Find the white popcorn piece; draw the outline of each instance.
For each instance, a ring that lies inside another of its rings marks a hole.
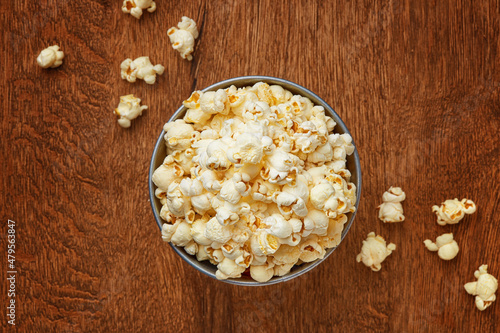
[[[329,217],[323,212],[312,208],[304,219],[304,227],[305,225],[303,236],[307,236],[310,234],[315,234],[321,236],[325,236],[327,232],[329,225]]]
[[[265,265],[251,265],[250,268],[250,273],[252,278],[258,282],[266,282],[270,280],[273,277],[274,273],[274,266],[272,265],[267,264]]]
[[[216,272],[216,278],[220,280],[230,278],[237,278],[241,277],[241,273],[245,272],[245,268],[240,266],[239,265],[235,263],[235,261],[225,257],[217,266],[218,270]]]
[[[197,260],[201,262],[201,261],[208,260],[210,259],[206,251],[206,246],[202,245],[198,245],[198,250],[196,254],[196,256]]]
[[[206,246],[211,245],[214,241],[205,237],[205,231],[207,226],[207,222],[202,219],[197,219],[199,220],[196,220],[192,223],[190,232],[191,232],[192,239],[198,244]]]
[[[396,244],[391,243],[387,246],[385,239],[378,235],[376,236],[374,232],[370,232],[367,237],[367,239],[363,241],[363,245],[361,250],[356,259],[358,263],[362,261],[365,266],[370,267],[374,271],[379,271],[381,268],[381,264],[396,248]]]
[[[231,166],[231,162],[227,159],[226,152],[229,147],[225,140],[221,139],[216,140],[201,140],[197,142],[193,147],[197,148],[198,153],[197,154],[198,156],[197,161],[203,168],[219,172],[228,170]],[[206,141],[208,142],[201,142]]]
[[[131,121],[138,117],[138,116],[142,115],[142,111],[148,109],[148,106],[140,106],[141,99],[137,98],[132,94],[128,94],[130,95],[120,96],[120,102],[118,106],[114,111],[114,115],[115,114],[119,116],[118,123],[121,127],[125,128],[129,128],[131,125]]]
[[[274,150],[272,154],[268,157],[267,162],[265,167],[261,173],[261,177],[271,183],[282,185],[294,181],[297,174],[298,174],[303,163],[297,156],[285,152],[280,150]]]
[[[255,256],[265,256],[270,255],[276,252],[280,246],[279,239],[266,231],[262,230],[253,235],[251,238],[251,247],[252,251]]]
[[[170,242],[173,234],[174,234],[177,228],[180,224],[182,222],[178,221],[177,222],[173,224],[165,223],[162,226],[162,239],[167,242]]]
[[[269,216],[264,219],[263,222],[265,225],[269,226],[268,233],[278,238],[282,238],[284,239],[292,235],[293,230],[292,226],[289,221],[285,220],[283,216],[279,214],[274,214],[271,216]]]
[[[164,240],[183,245],[186,252],[217,266],[216,277],[220,279],[239,278],[247,269],[254,280],[262,282],[268,281],[274,276],[285,276],[295,265],[324,258],[327,249],[335,247],[341,242],[344,225],[348,219],[346,214],[355,210],[357,188],[350,180],[351,174],[347,168],[346,157],[354,152],[351,136],[344,134],[331,133],[336,125],[321,106],[316,106],[308,99],[291,93],[279,86],[261,82],[249,87],[231,87],[208,92],[195,91],[182,103],[187,110],[183,118],[164,125],[167,156],[163,164],[153,173],[153,180],[158,187],[154,193],[163,205],[159,215],[167,222],[161,232]]]
[[[311,262],[317,259],[322,259],[326,252],[324,248],[318,243],[318,237],[313,235],[308,238],[305,242],[301,243],[300,248],[301,253],[299,259],[304,262]]]
[[[173,162],[173,159],[167,157],[162,165],[161,165],[155,170],[153,174],[152,179],[155,185],[160,189],[166,192],[169,185],[175,181],[180,181],[182,176],[184,175],[184,170],[180,166]]]
[[[198,38],[198,31],[196,23],[191,19],[185,16],[183,16],[181,20],[178,24],[178,28],[172,27],[166,31],[169,37],[173,48],[178,51],[183,59],[192,60],[192,53],[194,50],[195,39]]]
[[[223,244],[230,240],[232,236],[231,226],[224,226],[219,223],[215,217],[210,219],[207,223],[204,233],[205,237],[213,242],[215,242]]]
[[[219,89],[216,91],[209,91],[204,93],[200,96],[199,101],[200,109],[204,112],[210,115],[217,114],[227,115],[229,111],[229,103],[228,99],[227,94],[224,89]]]
[[[224,183],[218,195],[220,198],[232,204],[235,204],[239,202],[241,198],[249,195],[251,187],[241,179],[241,174],[234,174],[233,177],[225,182]]]
[[[184,247],[185,252],[191,255],[196,255],[198,252],[199,246],[195,241],[191,240]]]
[[[234,224],[240,220],[240,216],[248,214],[250,211],[250,207],[248,203],[244,202],[233,204],[227,201],[214,197],[211,201],[212,206],[216,213],[215,217],[220,224],[224,226],[230,225]]]
[[[193,126],[184,122],[184,120],[179,119],[173,122],[166,123],[163,128],[166,133],[164,137],[167,145],[167,153],[171,154],[173,151],[180,150],[186,150],[191,146],[194,135],[196,135]]]
[[[384,192],[383,197],[382,195],[383,203],[379,207],[379,219],[386,223],[401,222],[405,220],[403,213],[403,208],[401,202],[405,200],[406,196],[402,189],[398,187],[393,187],[391,186],[388,191]]]
[[[498,288],[498,280],[492,275],[487,273],[488,265],[481,265],[478,270],[475,271],[474,275],[477,280],[478,281],[466,283],[464,286],[465,290],[471,295],[475,296],[475,303],[478,309],[482,311],[489,307],[496,299],[496,295],[495,294]]]
[[[190,225],[186,222],[181,222],[177,227],[175,231],[172,235],[171,240],[172,244],[179,246],[186,246],[192,239],[191,233],[191,229]]]
[[[41,52],[37,58],[37,64],[41,67],[45,69],[50,68],[55,68],[61,65],[64,57],[64,53],[58,49],[60,49],[58,45],[50,46],[43,50]]]
[[[453,233],[448,233],[440,236],[436,238],[436,243],[435,243],[428,239],[424,240],[424,243],[427,249],[434,252],[437,251],[440,258],[444,260],[450,260],[456,257],[459,251],[459,247],[457,242],[453,238]]]
[[[345,214],[341,214],[333,219],[329,219],[329,222],[326,236],[320,237],[318,243],[327,249],[335,247],[339,245],[341,241],[342,237],[342,232],[344,228],[344,224],[349,220]]]
[[[460,222],[466,214],[473,214],[476,210],[476,206],[473,201],[468,199],[464,199],[460,201],[456,198],[453,200],[447,200],[443,202],[440,206],[434,205],[431,210],[437,215],[437,223],[443,226],[447,224],[456,224]]]
[[[245,269],[249,267],[252,263],[254,258],[253,254],[245,250],[243,250],[241,255],[235,259],[235,263],[241,267],[245,268]]]
[[[175,181],[168,186],[167,193],[167,205],[169,210],[174,216],[179,217],[186,217],[191,208],[190,200],[181,191],[179,182]]]
[[[164,72],[164,68],[161,64],[153,65],[150,60],[148,56],[144,56],[133,60],[129,58],[123,61],[120,66],[121,72],[121,78],[131,83],[136,82],[137,79],[142,79],[148,84],[154,84],[156,80],[156,75],[162,75]]]
[[[156,3],[152,0],[124,0],[123,3],[122,8],[122,12],[131,14],[134,18],[140,19],[145,9],[146,10],[151,13],[155,11],[156,9]]]

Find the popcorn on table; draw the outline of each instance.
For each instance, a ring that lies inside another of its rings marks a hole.
[[[436,243],[435,243],[428,239],[425,240],[424,243],[427,249],[434,252],[437,251],[440,258],[444,260],[450,260],[456,257],[459,251],[458,243],[454,240],[452,232],[447,234],[444,234],[436,238]]]
[[[140,106],[141,100],[132,94],[129,95],[121,96],[120,98],[120,102],[118,106],[114,111],[114,115],[115,114],[119,116],[118,123],[121,127],[128,128],[131,126],[131,121],[141,115],[142,115],[142,111],[148,108],[147,106]]]
[[[405,200],[406,196],[400,187],[393,187],[391,186],[388,191],[384,192],[383,197],[382,195],[383,203],[379,207],[379,219],[386,223],[401,222],[405,220],[403,213],[403,208],[401,202]]]
[[[481,311],[485,310],[488,307],[497,299],[495,294],[498,288],[498,280],[492,275],[487,273],[488,265],[481,265],[478,270],[475,271],[474,275],[477,280],[476,282],[469,282],[464,285],[465,290],[471,295],[475,296],[475,303],[478,309]]]
[[[58,45],[52,45],[54,46],[50,46],[43,50],[41,52],[37,58],[37,62],[39,66],[45,69],[48,68],[55,68],[61,65],[64,57],[64,55],[63,51],[60,51]]]
[[[121,72],[121,78],[131,83],[136,82],[137,79],[141,79],[150,84],[154,84],[156,80],[156,74],[160,75],[164,73],[164,68],[161,64],[153,65],[150,60],[148,56],[144,56],[138,58],[133,61],[129,58],[123,61],[120,66]]]
[[[144,10],[146,10],[151,13],[155,11],[156,9],[156,3],[152,0],[124,0],[123,3],[122,7],[122,11],[125,13],[129,13],[133,16],[139,20],[142,15]]]
[[[371,232],[367,235],[367,239],[363,241],[363,243],[361,251],[356,258],[357,262],[363,262],[364,265],[371,268],[374,271],[379,271],[381,268],[381,263],[396,249],[396,245],[391,242],[388,246],[384,238],[379,235],[375,235],[375,232]]]
[[[332,133],[336,124],[325,112],[323,107],[314,105],[309,99],[292,93],[279,86],[260,82],[252,86],[241,88],[231,87],[208,92],[195,91],[183,103],[187,109],[185,117],[164,125],[167,156],[163,163],[154,173],[152,178],[157,187],[155,194],[163,204],[160,215],[165,222],[162,229],[162,238],[178,246],[182,246],[199,260],[208,260],[217,267],[216,277],[220,279],[239,278],[244,272],[260,283],[287,274],[295,265],[323,258],[327,249],[339,245],[348,213],[355,212],[356,188],[350,180],[351,175],[346,166],[346,157],[355,151],[350,135]],[[189,226],[191,238],[186,234]]]
[[[443,226],[447,224],[455,224],[459,223],[466,214],[473,214],[476,210],[476,206],[473,201],[468,199],[464,199],[460,201],[456,198],[453,200],[447,200],[439,206],[435,205],[432,207],[432,211],[436,213],[437,217],[437,223]]]
[[[169,37],[173,48],[178,51],[183,59],[192,60],[192,55],[191,55],[194,50],[195,39],[197,39],[199,34],[195,21],[188,17],[183,16],[177,27],[172,27],[166,31]]]

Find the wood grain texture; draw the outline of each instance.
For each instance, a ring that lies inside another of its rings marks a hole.
[[[5,1],[0,8],[2,81],[1,88],[1,168],[2,272],[6,266],[6,220],[17,221],[18,302],[16,327],[19,332],[224,332],[389,331],[393,332],[498,331],[500,300],[481,313],[463,287],[480,264],[489,264],[489,271],[500,279],[500,142],[500,1],[404,1],[217,1],[157,1],[157,11],[138,20],[121,12],[121,0],[39,1]],[[281,285],[253,288],[226,285],[201,274],[182,261],[167,244],[163,243],[148,201],[147,172],[154,144],[161,128],[190,92],[221,80],[242,75],[266,75],[284,78],[305,86],[329,102],[346,123],[359,149],[363,175],[362,198],[356,220],[343,243],[324,263],[306,275]],[[373,230],[398,246],[385,263],[377,274],[354,261],[364,237]],[[185,15],[193,18],[201,29],[193,62],[184,61],[171,47],[166,31]],[[123,59],[146,55],[167,68],[152,87],[142,82],[131,84],[120,79],[119,66]],[[438,227],[430,206],[454,197],[474,199],[479,210],[458,225]],[[403,187],[408,197],[404,203],[406,222],[395,225],[383,225],[376,216],[382,193],[392,185]],[[112,112],[122,94],[138,95],[149,108],[127,131],[118,126]],[[452,231],[461,248],[457,259],[446,263],[424,248],[422,241]],[[58,43],[66,55],[62,67],[43,71],[35,61],[40,50]],[[5,275],[1,283],[2,310],[6,299]],[[11,330],[2,311],[2,331]]]

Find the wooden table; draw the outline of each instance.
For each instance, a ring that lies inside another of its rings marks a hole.
[[[500,95],[500,5],[498,1],[290,1],[287,5],[272,1],[157,1],[157,11],[138,20],[121,12],[121,1],[34,1],[6,1],[1,5],[2,44],[1,127],[2,272],[7,271],[8,219],[15,221],[16,327],[20,332],[303,332],[362,331],[423,332],[491,332],[500,329],[500,301],[481,313],[462,285],[474,280],[473,273],[482,264],[488,264],[490,273],[500,279],[500,176],[499,157]],[[321,265],[304,276],[283,284],[257,288],[232,286],[206,277],[181,260],[161,238],[148,201],[148,166],[155,142],[163,125],[191,92],[224,79],[245,75],[267,75],[287,79],[307,87],[327,101],[345,121],[359,149],[363,174],[362,198],[356,220],[341,246]],[[185,61],[172,49],[166,31],[185,15],[193,18],[201,29],[193,62]],[[367,233],[374,230],[398,247],[384,263],[381,271],[376,273],[354,260]],[[128,83],[120,78],[119,65],[123,59],[146,55],[167,68],[154,85]],[[456,225],[440,227],[430,206],[454,197],[473,199],[479,210]],[[381,203],[381,194],[392,185],[402,187],[406,193],[404,224],[384,224],[378,220],[376,207]],[[127,129],[119,127],[112,112],[121,96],[133,92],[150,108]],[[452,231],[461,248],[457,258],[447,263],[425,249],[422,241]],[[59,44],[66,55],[62,67],[43,71],[35,62],[39,51],[50,45]],[[8,284],[4,273],[1,292],[2,305],[7,307]],[[2,307],[2,331],[12,331]]]

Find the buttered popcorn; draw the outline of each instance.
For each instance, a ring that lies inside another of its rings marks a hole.
[[[183,16],[177,27],[172,27],[166,31],[169,37],[173,48],[178,51],[183,59],[192,60],[192,55],[191,55],[194,50],[195,39],[197,39],[199,34],[196,23],[191,19],[189,17]]]
[[[153,65],[150,60],[148,56],[144,56],[136,59],[132,61],[130,58],[123,61],[120,66],[121,72],[121,78],[129,82],[134,83],[137,79],[141,79],[150,84],[154,84],[156,80],[156,74],[160,75],[164,73],[164,68],[161,64]]]
[[[401,222],[405,220],[403,213],[403,208],[401,202],[405,200],[406,196],[402,189],[398,187],[393,187],[391,186],[388,191],[384,192],[383,197],[382,195],[383,203],[379,207],[379,219],[386,223]]]
[[[364,265],[371,268],[374,271],[379,271],[381,268],[381,263],[396,249],[396,245],[391,242],[388,246],[384,238],[379,235],[375,235],[375,232],[371,232],[367,235],[367,239],[363,241],[363,243],[361,251],[356,258],[357,262],[363,262]]]
[[[41,52],[37,58],[37,62],[39,66],[45,69],[48,68],[55,68],[61,65],[64,57],[64,53],[60,49],[58,45],[53,45],[41,51]]]
[[[488,265],[481,265],[478,270],[475,271],[474,275],[477,280],[478,281],[466,283],[464,286],[465,290],[471,295],[475,296],[475,303],[478,309],[481,311],[485,310],[488,307],[497,299],[495,294],[498,288],[498,280],[492,275],[487,272]]]
[[[444,260],[450,260],[456,257],[459,251],[458,243],[454,240],[452,232],[447,234],[444,234],[436,238],[436,242],[435,243],[428,239],[424,240],[424,244],[428,250],[433,251],[433,252],[437,251],[440,258]]]
[[[118,123],[121,126],[128,129],[131,125],[131,121],[141,115],[142,115],[142,111],[147,109],[149,107],[140,105],[141,99],[136,97],[132,94],[128,95],[122,96],[120,98],[120,102],[118,106],[114,111],[115,115],[119,116]]]
[[[350,180],[351,175],[346,165],[346,156],[355,152],[350,135],[332,133],[336,124],[325,112],[323,107],[314,105],[309,99],[292,93],[279,86],[259,82],[253,86],[241,88],[231,87],[208,92],[195,91],[183,103],[187,110],[185,117],[164,125],[167,155],[163,164],[153,173],[153,182],[157,185],[156,195],[163,205],[160,214],[164,222],[162,236],[164,240],[185,248],[187,252],[196,256],[198,260],[208,260],[217,267],[216,278],[221,279],[238,278],[248,273],[255,281],[264,282],[274,277],[286,275],[295,265],[323,258],[327,250],[340,244],[343,227],[348,220],[346,214],[355,212],[356,188]],[[190,238],[185,232],[190,227]]]
[[[452,200],[447,200],[439,206],[435,205],[432,207],[432,211],[437,214],[437,223],[443,226],[447,224],[456,224],[460,222],[466,214],[473,214],[476,210],[476,206],[473,201],[468,199],[464,199],[460,201],[456,198]]]
[[[125,13],[129,13],[133,16],[139,20],[142,15],[144,10],[146,10],[151,13],[155,11],[156,9],[156,3],[152,0],[124,0],[123,3],[122,7],[122,11]]]

